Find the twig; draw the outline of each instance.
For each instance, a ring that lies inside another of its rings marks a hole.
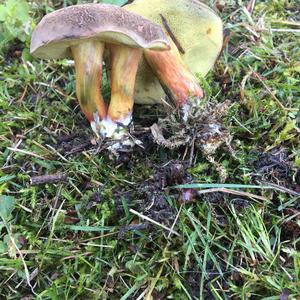
[[[50,145],[46,144],[47,147],[53,152],[60,157],[63,161],[68,162],[69,162],[65,157],[58,152],[55,148]]]
[[[210,193],[220,192],[237,195],[241,196],[245,196],[251,198],[257,199],[259,200],[266,201],[268,200],[264,197],[260,196],[247,192],[238,191],[230,189],[224,188],[209,188],[211,189],[206,189],[198,191],[197,192],[198,195]]]
[[[237,118],[233,116],[232,119],[235,120],[238,125],[250,134],[253,135],[253,132],[251,131],[245,126],[237,119],[235,119]]]
[[[16,104],[21,104],[22,102],[23,101],[28,89],[28,85],[26,85],[23,92],[21,96],[16,102]]]
[[[21,139],[17,140],[13,145],[12,149],[18,149],[18,148],[22,142],[23,141],[22,137]],[[4,167],[9,165],[9,163],[13,155],[13,152],[11,152],[7,157],[6,161],[4,165]]]
[[[181,205],[174,221],[171,227],[172,232],[176,224],[178,219],[183,207],[183,204],[181,204]],[[171,231],[170,231],[167,238],[169,239],[172,233]]]
[[[163,24],[166,30],[177,47],[180,53],[185,54],[185,51],[175,36],[170,27],[165,17],[161,14],[160,14],[162,21]]]
[[[78,250],[74,253],[76,254],[76,252],[77,252],[79,256],[83,256],[88,256],[93,254],[93,252],[86,252],[82,253],[78,252],[81,250]],[[70,255],[72,256],[67,256],[61,259],[63,261],[71,259],[76,259],[78,256],[76,255]]]
[[[176,231],[150,218],[132,209],[129,209],[129,211],[133,214],[137,215],[137,216],[154,224],[178,236],[180,236],[180,234]]]
[[[12,233],[12,226],[11,224],[9,228],[7,224],[5,224],[7,228],[9,237],[13,245],[20,257],[23,265],[26,279],[27,283],[28,286],[30,287],[33,294],[36,295],[36,294],[33,287],[31,283],[30,274],[28,268],[26,264],[25,259],[22,253],[18,247],[15,241],[14,237]]]
[[[266,182],[261,182],[262,184],[267,185],[274,188],[274,190],[276,190],[287,193],[294,196],[300,196],[300,193],[287,188],[274,183]]]
[[[249,70],[251,71],[248,71],[246,75],[243,78],[240,85],[240,96],[242,100],[243,101],[245,97],[245,86],[247,81],[252,74],[253,72],[253,70]]]
[[[195,142],[196,136],[194,135],[192,140],[191,143],[190,153],[189,162],[189,167],[192,167],[193,163],[194,154]]]
[[[53,84],[49,84],[42,82],[37,82],[34,84],[38,84],[43,86],[48,87],[52,89],[62,96],[66,97],[69,96],[68,94],[64,93],[64,91],[59,87]]]
[[[279,29],[271,28],[270,31],[273,32],[280,32],[287,33],[285,32],[296,33],[300,33],[300,30],[298,29],[285,29],[283,28]]]
[[[44,157],[39,155],[32,152],[31,152],[24,150],[16,148],[8,147],[6,148],[10,150],[10,151],[17,152],[27,155],[35,157],[41,159],[45,160],[45,158]]]
[[[144,296],[148,293],[149,289],[149,287],[145,289],[138,297],[137,299],[136,297],[136,300],[140,300],[145,299]]]
[[[66,156],[72,155],[83,151],[87,149],[92,145],[90,141],[88,141],[73,148],[69,151],[66,154]]]
[[[293,21],[281,20],[272,20],[271,23],[274,24],[281,24],[290,26],[299,27],[300,27],[300,22]]]
[[[38,147],[44,151],[49,155],[54,154],[50,151],[45,147],[36,141],[32,140],[31,142]]]
[[[55,173],[57,174],[45,175],[31,177],[30,182],[31,185],[40,185],[50,183],[56,183],[61,182],[66,180],[67,176],[66,174],[60,173]]]
[[[225,30],[224,28],[224,32],[223,43],[222,48],[217,58],[218,61],[219,59],[222,54],[224,50],[227,46],[228,45],[230,40],[233,35],[233,32],[226,28]]]

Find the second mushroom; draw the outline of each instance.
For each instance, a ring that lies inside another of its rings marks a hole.
[[[221,19],[213,10],[199,0],[136,0],[132,3],[124,6],[124,9],[138,14],[160,25],[163,29],[168,38],[171,47],[170,51],[160,52],[156,52],[149,50],[144,50],[144,56],[140,64],[138,71],[135,92],[135,97],[136,103],[147,104],[159,103],[166,93],[175,102],[177,107],[188,108],[187,102],[189,98],[200,99],[204,96],[196,76],[199,75],[204,77],[213,66],[222,49],[223,39],[223,28]]]

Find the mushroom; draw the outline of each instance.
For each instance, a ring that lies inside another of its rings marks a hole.
[[[105,4],[87,4],[83,5],[76,5],[61,9],[46,15],[37,26],[32,36],[30,52],[35,56],[41,58],[73,58],[75,62],[76,80],[76,91],[80,106],[87,119],[91,122],[92,128],[96,128],[95,123],[100,118],[100,133],[104,136],[115,136],[119,125],[127,126],[131,121],[131,117],[133,106],[133,94],[136,73],[143,49],[150,49],[154,51],[168,50],[170,48],[167,39],[160,26],[136,14],[113,5]],[[100,84],[102,76],[103,53],[106,48],[110,52],[111,64],[111,99],[108,109],[101,95]]]
[[[195,76],[197,73],[204,77],[214,64],[221,50],[223,39],[222,24],[221,20],[214,11],[204,4],[197,0],[136,0],[132,3],[123,7],[129,11],[134,12],[150,20],[161,25],[168,36],[171,46],[171,50],[159,53],[148,50],[144,51],[144,59],[141,61],[137,75],[135,95],[135,101],[138,103],[154,103],[159,102],[164,95],[164,90],[179,106],[183,107],[190,96],[201,98],[203,93]]]

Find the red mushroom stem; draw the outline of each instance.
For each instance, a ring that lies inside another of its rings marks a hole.
[[[171,50],[162,52],[158,52],[150,50],[145,50],[144,53],[145,58],[158,78],[163,88],[168,96],[175,102],[178,107],[182,107],[187,101],[190,97],[194,97],[200,99],[204,96],[202,88],[199,85],[197,80],[192,73],[188,69],[185,65],[180,56],[175,45]]]

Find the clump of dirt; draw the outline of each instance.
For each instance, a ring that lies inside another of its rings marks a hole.
[[[73,155],[77,155],[83,152],[91,149],[94,155],[102,155],[116,161],[116,163],[124,163],[129,162],[135,156],[139,156],[141,151],[145,148],[138,146],[138,142],[135,145],[135,141],[139,141],[138,137],[141,135],[141,139],[145,137],[138,132],[133,134],[129,133],[125,138],[127,140],[131,142],[128,144],[124,143],[118,148],[114,149],[114,146],[118,146],[122,141],[105,138],[101,138],[91,135],[89,135],[81,130],[80,132],[72,133],[73,134],[62,135],[55,137],[56,142],[55,143],[51,140],[52,147],[66,158]]]
[[[166,196],[165,190],[174,185],[186,183],[191,181],[191,177],[186,170],[188,166],[187,164],[177,161],[171,161],[166,164],[161,166],[155,166],[156,171],[154,175],[146,181],[141,184],[139,188],[139,192],[144,200],[139,206],[139,210],[143,212],[147,216],[153,219],[158,222],[162,223],[166,225],[170,225],[173,223],[176,213],[167,201]]]
[[[184,162],[176,160],[173,160],[163,165],[157,165],[155,166],[156,170],[156,175],[155,173],[154,177],[158,182],[159,180],[162,182],[161,185],[162,187],[166,187],[175,185],[182,184],[192,181],[192,179],[191,175],[187,173],[187,169],[189,166],[187,162]]]
[[[176,211],[171,206],[166,197],[166,190],[173,186],[180,184],[188,183],[192,180],[191,176],[187,173],[188,163],[174,160],[162,165],[153,165],[154,170],[154,174],[146,180],[136,184],[132,189],[125,192],[115,191],[114,195],[115,197],[116,210],[119,215],[123,213],[123,208],[121,196],[127,202],[129,206],[133,207],[142,214],[158,222],[167,226],[171,226],[176,216]],[[178,191],[175,189],[167,193],[170,197],[174,197],[177,199],[179,196]]]
[[[227,179],[227,173],[223,166],[214,159],[215,152],[222,146],[226,146],[230,153],[233,154],[233,153],[230,143],[232,138],[229,132],[222,124],[223,117],[225,116],[229,108],[230,102],[228,101],[221,103],[212,103],[207,101],[203,101],[198,105],[192,105],[188,104],[187,108],[183,112],[175,111],[165,118],[159,119],[158,122],[151,126],[151,131],[155,142],[160,145],[170,149],[174,149],[183,146],[189,146],[192,152],[195,147],[200,150],[204,157],[211,163],[212,163],[218,172],[222,183]],[[192,103],[192,99],[189,103]]]
[[[286,217],[282,222],[281,227],[284,233],[285,238],[288,239],[298,239],[300,236],[300,228],[298,224],[299,221],[300,223],[300,212],[298,209],[292,208],[288,208],[284,210],[284,213]],[[298,248],[300,245],[300,243],[298,243]]]
[[[215,299],[213,289],[216,288],[220,288],[221,283],[223,290],[228,289],[228,282],[231,278],[230,277],[230,272],[226,271],[226,265],[221,261],[219,261],[219,266],[223,274],[221,274],[212,261],[208,261],[206,265],[207,275],[208,273],[208,278],[205,279],[203,287],[203,299],[211,300]],[[201,277],[202,273],[198,269],[196,261],[190,264],[192,266],[186,274],[185,277],[189,287],[189,291],[193,298],[194,299],[198,299],[200,294],[200,287]],[[218,283],[214,280],[219,277]]]
[[[286,187],[291,188],[295,187],[295,182],[293,182],[293,162],[289,155],[287,150],[283,148],[278,148],[268,152],[259,154],[257,159],[252,162],[254,169],[255,167],[255,172],[252,172],[252,178],[257,181],[262,181],[274,183],[278,185]]]
[[[14,59],[18,59],[21,58],[22,54],[22,52],[25,46],[22,42],[16,41],[10,45],[6,52],[5,61],[4,59],[5,65],[7,65],[12,64]]]
[[[80,153],[85,150],[87,150],[93,147],[93,143],[92,145],[91,140],[86,134],[82,132],[83,133],[78,133],[67,135],[62,135],[57,137],[57,144],[53,146],[57,151],[61,153],[66,157],[79,153]]]

